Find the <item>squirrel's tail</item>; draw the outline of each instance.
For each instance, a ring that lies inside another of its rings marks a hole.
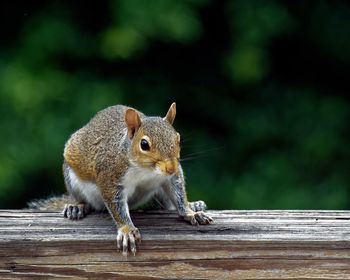
[[[75,201],[68,195],[64,194],[64,195],[57,196],[53,196],[43,199],[36,199],[31,201],[26,204],[29,209],[33,209],[47,211],[58,211],[63,209],[66,203],[67,204],[72,203]]]

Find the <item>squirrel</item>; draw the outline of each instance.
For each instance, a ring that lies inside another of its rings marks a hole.
[[[134,209],[153,199],[159,203],[163,209],[176,210],[179,216],[193,225],[213,223],[213,219],[204,212],[206,205],[203,201],[188,202],[185,187],[185,181],[183,172],[180,162],[180,134],[174,129],[173,124],[176,113],[176,104],[172,103],[165,117],[150,117],[133,108],[122,105],[111,106],[98,112],[85,126],[73,133],[65,144],[64,153],[63,172],[65,184],[71,201],[64,205],[62,215],[69,219],[81,219],[92,210],[99,211],[106,208],[112,217],[117,227],[117,247],[126,256],[130,250],[135,256],[136,250],[136,243],[141,241],[140,231],[134,225],[130,217],[129,209]]]

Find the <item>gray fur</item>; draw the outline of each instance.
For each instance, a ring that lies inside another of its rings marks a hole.
[[[151,139],[152,143],[161,154],[165,158],[170,158],[174,156],[173,154],[178,144],[176,143],[177,135],[176,131],[170,123],[166,121],[159,117],[147,117],[142,119],[142,125],[144,130]]]
[[[179,175],[174,175],[168,183],[163,185],[163,189],[170,199],[175,206],[180,216],[185,216],[188,212],[189,208],[185,189],[185,183],[182,169],[180,165],[179,166]]]
[[[189,202],[189,206],[193,211],[197,212],[201,211],[205,211],[207,208],[206,204],[205,203],[205,202],[200,200],[200,201]]]
[[[132,221],[130,217],[128,204],[124,192],[124,186],[118,185],[116,195],[114,200],[117,208],[117,212],[119,213],[120,217],[120,219],[124,221],[127,225],[132,226],[134,226]],[[116,223],[118,224],[117,220]]]

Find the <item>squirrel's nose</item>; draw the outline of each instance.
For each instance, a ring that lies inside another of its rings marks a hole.
[[[174,163],[171,161],[167,161],[165,165],[165,169],[166,173],[169,173],[167,174],[172,175],[174,173],[175,173],[176,170],[175,163]]]
[[[170,175],[174,173],[175,172],[175,168],[172,166],[166,166],[166,172]]]

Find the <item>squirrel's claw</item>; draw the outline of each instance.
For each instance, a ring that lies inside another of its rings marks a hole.
[[[122,255],[127,256],[129,250],[129,246],[130,246],[130,250],[135,256],[136,252],[136,241],[140,242],[141,240],[141,236],[138,229],[134,227],[131,227],[127,225],[125,225],[118,229],[117,242],[117,246],[118,250],[122,250]]]
[[[183,217],[186,221],[188,221],[193,225],[197,225],[202,224],[200,225],[210,224],[214,223],[214,221],[210,216],[205,213],[201,211],[197,212],[192,212],[188,214]]]
[[[83,204],[74,205],[72,204],[66,204],[62,212],[62,215],[67,218],[73,220],[80,219],[84,217],[85,215],[85,205]]]

